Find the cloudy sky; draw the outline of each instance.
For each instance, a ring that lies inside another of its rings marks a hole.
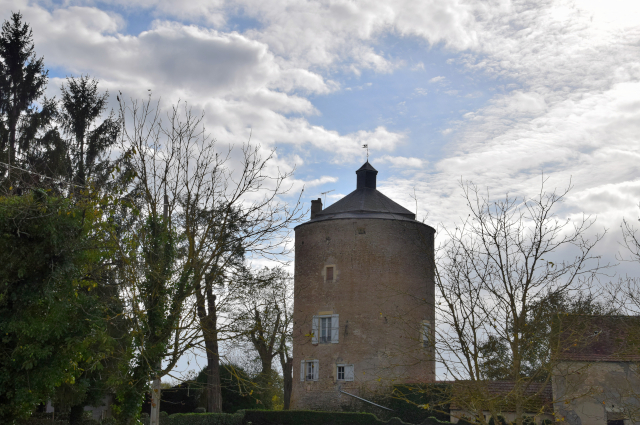
[[[277,147],[276,167],[295,171],[294,189],[305,187],[305,203],[326,191],[329,204],[355,189],[355,171],[367,157],[360,145],[369,144],[371,163],[379,170],[378,189],[415,211],[414,190],[420,217],[428,214],[429,224],[448,224],[465,214],[458,181],[470,180],[496,194],[532,195],[539,189],[542,173],[549,177],[548,188],[575,186],[559,215],[587,213],[597,216],[599,229],[610,229],[599,251],[610,258],[616,250],[622,216],[637,220],[640,195],[640,2],[608,0],[485,0],[364,0],[360,1],[248,0],[173,0],[56,1],[0,0],[0,12],[5,20],[12,11],[21,11],[33,29],[37,55],[43,56],[51,74],[48,96],[56,95],[65,76],[88,74],[101,80],[100,87],[133,98],[144,98],[150,92],[166,106],[180,99],[205,112],[208,129],[221,144],[241,144],[251,136],[266,151]]]
[[[295,188],[305,187],[305,202],[326,191],[329,204],[355,188],[355,170],[365,161],[364,143],[369,144],[371,162],[379,171],[379,189],[414,211],[413,190],[418,198],[419,217],[428,214],[433,225],[462,215],[459,180],[472,180],[495,195],[532,193],[538,188],[542,173],[550,177],[549,186],[566,186],[571,178],[574,186],[565,211],[597,214],[600,225],[616,230],[623,215],[635,217],[640,194],[639,165],[640,105],[640,2],[601,0],[562,1],[457,0],[383,1],[224,0],[56,1],[1,0],[0,11],[5,20],[11,11],[21,11],[33,28],[37,54],[44,57],[51,74],[49,95],[55,95],[65,76],[88,74],[100,79],[102,88],[134,98],[144,98],[149,91],[167,105],[180,99],[205,112],[209,132],[221,143],[242,143],[250,136],[265,149],[278,148],[275,165],[288,170],[295,165]]]

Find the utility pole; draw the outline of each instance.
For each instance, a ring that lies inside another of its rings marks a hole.
[[[160,413],[161,391],[161,378],[158,374],[154,379],[152,383],[152,397],[151,404],[150,425],[160,425],[160,419],[159,421]],[[163,225],[168,226],[167,222],[168,216],[168,209],[169,205],[168,196],[165,192],[164,197],[163,220]],[[161,361],[157,368],[158,372],[162,367]]]

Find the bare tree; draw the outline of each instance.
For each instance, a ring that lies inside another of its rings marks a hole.
[[[221,408],[219,341],[222,328],[231,329],[225,317],[224,307],[235,287],[244,283],[241,278],[247,258],[263,257],[274,260],[282,259],[289,251],[287,244],[291,224],[299,219],[301,206],[298,199],[291,206],[280,198],[290,190],[286,185],[291,173],[269,168],[276,151],[271,151],[263,159],[259,146],[244,144],[240,149],[240,158],[235,157],[233,147],[221,149],[204,130],[201,116],[194,116],[186,104],[174,106],[163,121],[158,111],[148,102],[127,109],[133,118],[132,130],[125,125],[123,149],[127,151],[129,166],[122,174],[132,176],[131,199],[141,200],[139,208],[142,222],[158,215],[164,209],[167,220],[162,222],[167,234],[175,239],[175,280],[165,279],[177,292],[171,299],[177,317],[196,317],[207,354],[208,388],[207,402],[209,411],[220,412]],[[158,373],[164,373],[174,365],[181,348],[189,345],[178,342],[180,326],[173,325],[173,350],[169,356],[169,366]],[[192,313],[186,314],[184,308],[189,305],[193,307]],[[120,108],[125,112],[126,104]]]
[[[588,292],[592,281],[602,269],[592,250],[603,234],[596,234],[590,239],[586,237],[595,222],[589,215],[571,220],[560,220],[553,211],[566,196],[570,188],[560,192],[544,190],[544,179],[540,191],[532,198],[508,196],[496,202],[471,183],[461,184],[469,215],[454,228],[443,230],[445,240],[436,253],[436,274],[438,329],[435,350],[449,380],[465,384],[454,384],[443,403],[454,403],[458,412],[465,412],[466,420],[487,425],[486,410],[494,419],[504,410],[506,402],[516,415],[506,421],[520,425],[551,380],[554,361],[552,316],[567,306],[562,300],[572,299],[579,293]],[[488,382],[496,372],[511,382],[509,389],[497,391],[491,389]]]
[[[253,346],[257,352],[260,359],[261,369],[257,381],[262,390],[266,390],[267,384],[273,379],[273,359],[279,356],[284,378],[284,407],[287,411],[289,407],[292,384],[292,358],[290,353],[292,322],[292,276],[281,268],[274,268],[261,270],[250,275],[251,284],[246,285],[239,298],[239,307],[236,318],[237,332],[245,337]]]

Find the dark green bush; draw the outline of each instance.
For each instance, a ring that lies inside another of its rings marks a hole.
[[[437,418],[432,416],[425,419],[418,423],[421,425],[452,425],[452,423],[448,421],[442,421]],[[457,425],[465,425],[466,421],[462,420],[457,423]]]
[[[343,412],[299,411],[294,410],[290,411],[247,410],[245,412],[243,424],[260,425],[366,425],[398,425],[406,423],[395,417],[389,421],[382,421],[373,414],[369,413]]]
[[[160,418],[160,425],[241,425],[243,417],[242,413],[233,414],[219,413],[180,413],[161,417]],[[145,425],[149,425],[149,418],[144,418],[141,422]]]

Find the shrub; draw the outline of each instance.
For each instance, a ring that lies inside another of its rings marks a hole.
[[[260,425],[348,425],[395,425],[406,424],[397,418],[394,418],[388,422],[379,420],[374,414],[368,413],[342,412],[302,411],[279,411],[257,410],[246,410],[245,412],[243,424]]]
[[[219,413],[180,413],[161,417],[160,418],[160,425],[241,425],[243,417],[242,413],[233,414]],[[150,421],[148,417],[142,420],[143,425],[149,425]]]

